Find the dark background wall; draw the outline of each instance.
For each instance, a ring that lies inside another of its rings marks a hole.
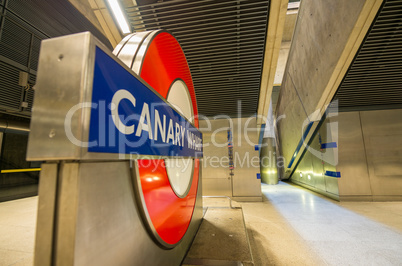
[[[100,40],[111,49],[112,47],[106,37],[83,15],[67,0],[0,0],[0,122],[16,121],[29,125],[34,95],[33,85],[35,85],[38,66],[38,62],[41,40],[86,31],[90,31]],[[33,163],[25,161],[28,136],[17,132],[3,134],[4,128],[0,127],[0,132],[3,136],[0,140],[0,170],[25,169],[40,167],[39,163]],[[39,176],[39,172],[35,171],[31,172],[17,173],[0,173],[0,201],[9,200],[29,196],[36,195]],[[29,78],[27,87],[19,85],[20,72],[28,73]],[[27,107],[22,106],[23,101],[27,103]]]
[[[90,31],[105,44],[111,48],[111,45],[104,35],[93,25],[67,0],[50,1],[44,0],[0,0],[0,112],[5,112],[26,117],[30,116],[34,93],[31,87],[35,84],[39,53],[41,40],[48,38],[86,31]],[[20,71],[29,73],[29,86],[24,88],[18,85]],[[27,108],[20,107],[23,101],[29,102]]]

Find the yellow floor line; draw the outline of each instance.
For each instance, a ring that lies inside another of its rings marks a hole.
[[[26,169],[13,169],[5,170],[1,170],[1,173],[11,173],[24,172],[28,172],[41,171],[41,168],[30,168]]]

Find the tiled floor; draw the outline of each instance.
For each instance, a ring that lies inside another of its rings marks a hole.
[[[255,265],[402,265],[402,202],[384,202],[380,203],[358,202],[339,203],[323,197],[300,187],[284,183],[273,186],[263,185],[262,189],[265,199],[262,203],[242,203],[247,228],[249,232],[251,247],[253,252]]]
[[[38,197],[32,197],[0,203],[0,265],[33,265],[33,255],[37,208]]]
[[[247,263],[247,265],[252,265],[252,258],[241,208],[236,209],[224,208],[218,208],[208,207],[202,223],[192,244],[190,249],[187,254],[185,259],[183,265],[195,265],[206,264],[210,261],[225,262],[240,262]],[[200,259],[204,261],[197,261]]]
[[[263,185],[262,190],[265,197],[264,202],[250,203],[241,203],[248,232],[255,265],[402,265],[402,202],[353,202],[339,203],[323,197],[308,190],[289,184],[282,183],[274,186]],[[37,196],[19,200],[0,203],[0,265],[32,265],[37,204]],[[226,208],[228,203],[224,202]]]

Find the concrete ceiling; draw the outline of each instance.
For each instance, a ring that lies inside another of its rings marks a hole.
[[[288,10],[288,1],[290,9],[297,10],[298,1],[278,0],[224,0],[220,1],[210,0],[191,1],[187,0],[121,0],[128,18],[134,31],[140,31],[158,29],[166,29],[173,33],[180,42],[187,57],[194,81],[200,113],[209,116],[224,114],[232,116],[246,116],[258,114],[262,117],[266,117],[272,93],[283,34],[285,43],[291,38],[296,17],[295,13],[289,14],[285,21],[285,17]],[[121,39],[122,35],[117,28],[104,0],[69,0],[100,29],[102,29],[114,47]],[[242,113],[238,115],[238,104],[240,100]]]
[[[338,101],[339,111],[354,111],[384,109],[397,108],[402,108],[402,52],[402,0],[385,0],[382,5],[355,57],[339,87],[335,97]]]
[[[105,0],[68,0],[72,4],[104,34],[108,39],[114,48],[120,41],[123,37],[116,24],[111,13],[110,12]]]
[[[299,0],[258,0],[254,1],[238,0],[223,0],[218,3],[212,0],[191,1],[187,0],[121,0],[134,31],[139,31],[163,28],[172,32],[178,39],[188,57],[189,64],[193,75],[199,106],[199,112],[209,116],[220,114],[237,115],[237,100],[242,102],[243,116],[257,114],[261,117],[265,117],[271,100],[274,108],[279,94],[300,4]],[[402,0],[384,0],[381,8],[358,52],[339,87],[335,98],[340,100],[340,110],[347,110],[398,108],[402,105],[402,87],[400,71],[400,48]],[[70,0],[97,28],[103,32],[114,46],[123,38],[104,0]],[[230,62],[227,57],[237,58]],[[259,124],[264,123],[259,119]]]
[[[258,100],[262,73],[270,1],[266,0],[224,0],[218,1],[210,0],[188,1],[179,0],[167,1],[152,1],[136,0],[137,5],[131,4],[125,6],[126,13],[133,29],[138,31],[164,29],[172,33],[180,43],[187,58],[192,75],[197,98],[198,110],[200,114],[207,116],[213,116],[221,114],[232,116],[245,116],[254,115],[257,111]],[[239,101],[241,105],[241,114],[238,115]]]

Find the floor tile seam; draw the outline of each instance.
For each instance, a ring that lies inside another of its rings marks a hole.
[[[22,253],[27,253],[25,254],[29,255],[27,254],[32,255],[34,254],[34,251],[30,252],[28,251],[23,251],[15,249],[5,248],[1,248],[0,246],[0,251],[5,251],[9,252],[10,251]]]
[[[310,257],[316,260],[319,260],[325,263],[325,265],[331,265],[321,256],[320,255],[318,251],[317,253],[317,250],[311,248],[307,240],[306,242],[302,237],[301,239],[288,239],[284,240],[282,239],[283,242],[290,242],[294,243],[295,242],[299,242],[306,250],[309,254]],[[252,236],[253,234],[253,240],[255,243],[255,232],[251,230],[250,229]]]
[[[369,225],[372,226],[376,227],[380,226],[384,228],[380,228],[383,229],[391,231],[387,233],[391,233],[394,234],[396,233],[402,237],[402,231],[383,223],[377,222],[379,221],[373,221],[378,224]],[[355,223],[341,223],[338,225],[345,226],[355,225],[357,224]],[[348,232],[347,229],[348,228],[345,228],[339,227],[343,230]],[[374,230],[372,231],[378,231],[377,228],[373,228]],[[362,225],[360,224],[362,223],[358,224],[357,225]]]
[[[0,226],[15,227],[24,227],[33,228],[34,226],[21,225],[17,224],[0,224]]]
[[[313,250],[322,261],[327,265],[335,265],[330,263],[330,259],[325,256],[323,255],[325,255],[322,250],[318,248],[314,248],[315,243],[311,243],[314,242],[333,242],[331,241],[317,241],[311,240],[306,242],[308,242],[308,247]],[[342,241],[340,242],[345,242],[349,243],[349,241]],[[354,265],[352,264],[347,264],[350,265]],[[322,244],[323,243],[319,244],[322,245]]]
[[[22,262],[30,257],[25,257],[23,258],[22,258],[9,265],[9,266],[16,265],[18,263]]]
[[[266,220],[264,217],[256,215],[248,215],[246,216],[250,216],[244,220],[246,220],[247,223],[247,219],[262,219]],[[275,219],[274,215],[270,215],[272,216],[265,216],[268,218],[273,218]],[[278,219],[284,220],[282,216],[279,216]]]
[[[386,217],[379,217],[382,219],[372,217],[364,213],[362,213],[359,211],[353,211],[354,213],[367,219],[371,222],[374,222],[379,223],[385,226],[389,227],[393,229],[400,230],[398,231],[402,232],[402,230],[391,226],[383,222],[384,220],[388,220],[390,218]],[[396,218],[401,218],[402,220],[402,214],[399,214],[391,211],[387,211],[388,213],[392,213],[394,217],[395,216],[399,216]],[[370,213],[372,213],[371,211]]]
[[[36,226],[16,226],[4,225],[0,224],[0,232],[3,231],[8,228],[9,230],[6,231],[12,230],[10,229],[17,229],[17,227],[21,227],[21,229],[24,228],[31,230],[35,230],[36,228]]]
[[[302,235],[301,234],[297,228],[295,228],[291,222],[288,221],[293,221],[299,223],[299,221],[297,220],[292,219],[292,220],[289,219],[285,217],[286,223],[293,231],[294,233],[298,235],[301,240],[306,243],[308,241],[312,241],[308,239],[307,239]],[[346,232],[348,231],[342,229],[345,233],[351,237],[352,237],[349,232]],[[306,222],[306,224],[312,224],[307,222]]]
[[[392,231],[392,233],[396,233],[402,235],[402,229],[399,229],[385,223],[379,220],[375,220],[369,217],[366,217],[369,219],[368,223],[376,223],[369,226],[379,226],[385,227],[382,229],[386,229]],[[345,225],[347,224],[342,224]],[[350,224],[352,224],[351,222]]]
[[[284,231],[289,232],[287,233],[291,234],[295,236],[290,238],[289,241],[300,241],[306,243],[304,242],[309,241],[303,237],[293,226],[288,223],[286,223],[288,228],[285,228]],[[255,224],[259,224],[258,222]],[[264,224],[266,223],[262,223],[260,224]],[[259,233],[262,235],[265,235],[263,234]],[[291,230],[291,232],[288,231]],[[254,231],[251,232],[254,233]]]
[[[311,255],[315,255],[318,259],[319,260],[323,261],[325,264],[326,265],[331,265],[327,259],[320,254],[319,250],[312,247],[309,242],[311,241],[304,241],[306,245],[306,246],[310,252]]]
[[[340,227],[336,227],[335,229],[334,227],[334,230],[339,231],[339,230],[344,233],[346,237],[349,237],[347,238],[351,240],[355,238],[357,238],[349,232],[349,231],[344,228]],[[339,237],[339,232],[328,233],[328,231],[324,232],[324,233],[332,237],[333,235],[338,235]],[[331,229],[334,226],[330,226]],[[297,231],[299,230],[296,230],[296,228],[293,229]],[[334,238],[330,238],[332,239]],[[307,238],[306,240],[308,240]],[[337,241],[336,239],[335,241]]]
[[[243,202],[239,204],[242,206],[243,210],[244,209],[256,207],[263,207],[261,208],[270,207],[274,207],[271,202],[267,201],[268,202]]]
[[[402,218],[402,213],[396,212],[393,210],[389,210],[391,211],[386,210],[386,211],[398,216],[401,216]]]

